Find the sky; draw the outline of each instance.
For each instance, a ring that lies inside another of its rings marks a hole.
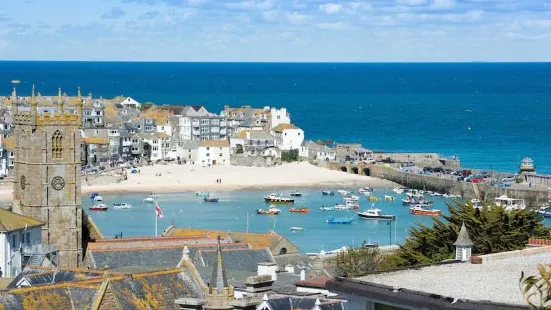
[[[0,0],[0,59],[8,60],[195,61],[275,61],[352,62],[434,62],[457,61],[551,61],[551,0],[267,0]]]

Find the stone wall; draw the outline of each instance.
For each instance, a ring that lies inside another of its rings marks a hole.
[[[231,156],[230,161],[231,165],[237,166],[258,167],[266,167],[281,164],[281,159],[275,159],[270,157],[256,156]]]

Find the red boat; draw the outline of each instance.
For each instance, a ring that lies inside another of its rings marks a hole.
[[[309,208],[290,208],[289,211],[295,213],[307,213],[309,212]]]
[[[91,207],[89,207],[89,210],[94,211],[107,211],[108,209],[108,207],[104,204],[98,204],[100,205],[95,205]]]

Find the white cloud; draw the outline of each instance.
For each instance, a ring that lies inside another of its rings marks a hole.
[[[227,3],[226,6],[228,9],[237,10],[255,11],[262,10],[269,10],[275,7],[275,1],[273,0],[263,0],[259,1],[255,0],[245,0],[247,1],[243,1],[232,3]]]
[[[347,30],[354,29],[354,27],[344,22],[334,22],[332,23],[320,23],[316,24],[316,27],[321,30]]]
[[[455,7],[455,0],[432,0],[430,6],[432,9],[443,10],[447,9],[451,9]]]
[[[351,9],[356,11],[361,10],[368,10],[372,8],[372,6],[370,3],[366,2],[350,2],[349,5]]]
[[[342,5],[340,4],[330,3],[326,3],[324,4],[320,4],[319,6],[319,10],[324,13],[329,14],[333,14],[337,13],[342,10]]]
[[[291,12],[293,13],[287,12],[285,15],[286,20],[290,23],[293,24],[301,24],[306,20],[308,16],[297,12]]]
[[[401,5],[413,6],[417,6],[422,5],[427,3],[427,0],[396,0],[397,3]]]

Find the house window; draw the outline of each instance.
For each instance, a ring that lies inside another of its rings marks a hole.
[[[219,156],[222,157],[224,155],[221,153],[219,153]]]
[[[151,149],[154,151],[158,151],[158,147],[155,146]]]
[[[15,233],[12,237],[12,246],[15,250],[16,246],[16,237]]]
[[[284,133],[285,137],[287,134],[288,133]]]
[[[60,130],[56,131],[52,137],[52,158],[57,159],[61,159],[62,157],[62,136]]]
[[[26,236],[27,234],[27,242],[25,243],[30,244],[31,243],[30,238],[30,232],[27,232]]]
[[[299,131],[298,136],[300,136],[301,135]]]
[[[209,119],[201,119],[201,125],[209,125]]]
[[[210,157],[210,153],[206,153],[206,157]]]
[[[210,147],[205,148],[208,150],[210,150]]]

